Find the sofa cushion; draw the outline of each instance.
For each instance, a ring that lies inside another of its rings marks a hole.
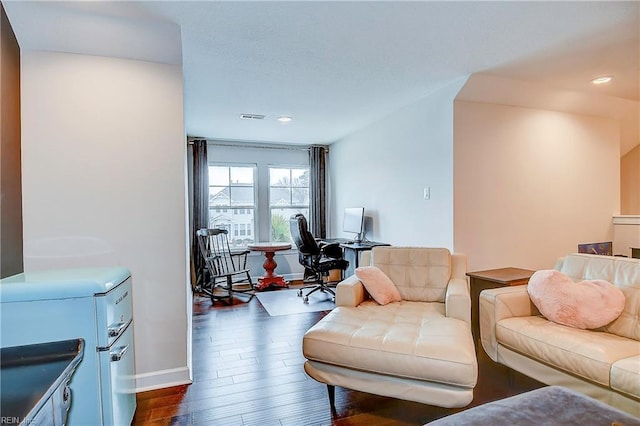
[[[375,247],[372,251],[372,265],[381,269],[396,285],[403,300],[412,301],[437,302],[444,302],[448,283],[451,275],[451,255],[449,250],[445,248],[428,248],[386,247]]]
[[[307,359],[349,368],[394,376],[436,382],[470,388],[475,386],[477,378],[477,364],[474,345],[469,325],[461,320],[444,317],[444,304],[406,301],[381,306],[370,300],[355,307],[337,307],[305,333],[303,340],[303,353]]]
[[[618,391],[625,393],[636,398],[640,398],[640,355],[625,358],[615,362],[612,366],[611,373],[611,388]]]
[[[640,340],[640,259],[632,259],[616,258],[616,267],[614,270],[614,277],[610,281],[614,283],[621,289],[625,296],[626,300],[625,307],[621,315],[614,321],[604,328],[605,331],[637,340]]]
[[[387,275],[378,268],[373,266],[366,266],[362,267],[356,268],[355,273],[362,283],[369,294],[378,304],[383,305],[393,302],[397,302],[402,300],[396,286]]]
[[[500,320],[496,325],[496,336],[499,343],[522,354],[562,370],[608,387],[610,383],[610,372],[612,364],[621,359],[634,356],[640,355],[640,344],[636,341],[609,333],[587,330],[583,330],[560,325],[538,316],[513,317]]]
[[[622,291],[609,282],[602,280],[586,280],[575,283],[563,273],[553,270],[538,270],[530,277],[527,288],[532,301],[543,315],[548,319],[557,323],[582,329],[594,329],[605,326],[617,318],[623,310],[625,303],[625,298]]]
[[[640,259],[582,254],[570,254],[565,257],[557,264],[556,269],[570,277],[575,281],[597,279],[607,280],[622,290],[626,300],[624,309],[618,318],[602,330],[621,336],[640,341]]]

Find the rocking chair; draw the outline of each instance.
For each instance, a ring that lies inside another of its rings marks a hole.
[[[225,229],[204,229],[196,231],[200,251],[204,259],[208,275],[199,289],[203,293],[209,296],[213,304],[217,300],[225,300],[230,302],[234,293],[249,295],[248,302],[255,295],[254,288],[250,275],[250,271],[246,266],[248,250],[231,251],[227,236],[229,232]]]

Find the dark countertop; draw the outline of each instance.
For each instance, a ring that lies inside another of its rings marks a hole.
[[[83,338],[63,341],[12,347],[0,348],[0,359],[2,381],[0,387],[0,412],[3,419],[7,419],[11,423],[17,423],[34,418],[39,409],[45,404],[52,394],[74,370],[83,357],[84,343]]]

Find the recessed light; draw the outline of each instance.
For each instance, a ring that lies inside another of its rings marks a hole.
[[[590,81],[594,84],[598,85],[605,84],[611,82],[612,78],[611,76],[602,76],[604,77],[599,77],[592,80]]]
[[[280,116],[276,119],[279,121],[285,123],[290,122],[292,121],[292,117],[288,116]]]

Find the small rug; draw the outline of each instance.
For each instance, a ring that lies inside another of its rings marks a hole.
[[[437,420],[426,424],[432,426],[485,425],[513,425],[524,426],[555,425],[615,425],[636,426],[640,425],[640,419],[607,405],[602,402],[569,389],[558,386],[548,386],[504,399],[477,406],[469,409]]]
[[[304,304],[302,298],[297,295],[298,289],[288,289],[286,290],[276,290],[256,293],[256,296],[270,316],[274,316],[331,310],[335,307],[335,303],[332,301],[330,293],[315,292],[309,296],[309,303]],[[309,290],[304,290],[305,295]]]

